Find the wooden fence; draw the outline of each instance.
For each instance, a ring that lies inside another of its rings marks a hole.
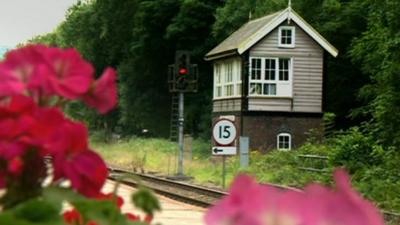
[[[313,172],[315,172],[324,173],[329,172],[327,168],[328,166],[328,158],[327,156],[315,155],[297,155],[298,159],[298,164],[299,162],[298,168],[302,170]]]

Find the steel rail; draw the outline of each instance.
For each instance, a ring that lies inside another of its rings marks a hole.
[[[146,174],[142,174],[136,173],[119,168],[109,167],[110,174],[109,179],[118,180],[126,185],[136,187],[141,185],[150,189],[159,194],[176,200],[205,208],[213,205],[213,204],[224,196],[228,194],[227,192],[212,189],[196,185],[190,184],[185,183],[164,178],[154,176]],[[140,178],[140,180],[133,178],[132,176]]]

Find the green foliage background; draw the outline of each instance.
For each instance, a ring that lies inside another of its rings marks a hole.
[[[173,63],[175,50],[186,49],[192,51],[192,62],[199,64],[200,78],[199,93],[187,95],[186,106],[186,131],[197,135],[209,136],[211,112],[212,74],[211,65],[203,60],[203,56],[217,44],[249,20],[249,15],[253,19],[283,9],[287,6],[287,0],[218,0],[125,0],[121,1],[104,0],[80,1],[69,9],[65,20],[54,32],[33,38],[30,42],[77,48],[85,58],[94,63],[99,74],[107,65],[118,69],[119,79],[120,101],[119,107],[105,118],[101,118],[81,105],[70,106],[71,115],[87,121],[92,128],[103,129],[138,135],[143,128],[148,129],[156,136],[167,137],[169,130],[170,106],[170,96],[167,85],[167,65]],[[337,58],[326,57],[326,111],[336,113],[336,128],[346,128],[373,119],[376,131],[382,143],[390,145],[400,143],[400,133],[396,128],[400,121],[397,115],[399,102],[398,92],[399,56],[399,2],[394,0],[377,1],[369,0],[295,0],[292,7],[336,47],[340,53]]]

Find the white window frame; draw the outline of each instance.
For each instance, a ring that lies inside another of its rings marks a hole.
[[[228,97],[233,96],[235,95],[234,88],[234,78],[233,69],[234,65],[233,61],[227,61],[225,64],[225,71],[224,90],[224,96]]]
[[[294,26],[281,26],[279,27],[278,36],[278,46],[284,48],[294,48],[295,46],[296,35],[295,28]],[[281,42],[282,40],[282,31],[285,30],[291,30],[291,44],[286,44]]]
[[[220,63],[215,63],[214,66],[214,98],[222,97],[224,92],[223,87],[223,79],[222,68],[222,64]]]
[[[287,151],[291,150],[292,143],[292,139],[291,134],[287,133],[279,133],[277,136],[277,145],[276,145],[278,150],[283,151]],[[288,148],[280,148],[280,137],[288,137]]]
[[[293,83],[293,58],[287,57],[250,57],[249,77],[248,90],[248,95],[258,97],[286,97],[291,98],[293,94],[292,81]],[[283,59],[289,59],[288,77],[289,76],[287,81],[283,80],[279,80],[280,67],[279,62]],[[266,80],[266,60],[275,60],[275,80]],[[253,64],[252,66],[253,59],[261,59],[261,75],[260,79],[252,79],[251,73]],[[275,94],[264,94],[264,84],[275,84]],[[256,93],[252,93],[252,83],[260,87],[260,93],[254,92]]]
[[[214,64],[214,99],[236,98],[241,96],[242,83],[241,76],[240,60],[232,59],[220,61]],[[218,88],[221,92],[221,95],[218,95]]]

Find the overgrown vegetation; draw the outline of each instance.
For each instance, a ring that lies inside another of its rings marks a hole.
[[[301,188],[312,182],[331,184],[333,169],[341,165],[349,169],[355,161],[352,157],[348,158],[342,157],[343,153],[331,143],[337,142],[343,145],[353,142],[352,138],[337,137],[333,138],[330,144],[314,144],[308,143],[295,151],[274,151],[263,155],[256,151],[251,152],[251,158],[250,167],[243,169],[239,167],[239,159],[235,157],[227,158],[227,185],[231,182],[236,175],[241,172],[249,173],[255,176],[259,182],[277,184]],[[92,141],[94,148],[111,164],[140,172],[143,168],[147,172],[155,172],[165,175],[172,175],[176,173],[177,167],[177,144],[161,139],[132,138],[108,143]],[[358,190],[368,198],[376,202],[380,208],[392,211],[400,211],[399,197],[400,171],[397,163],[400,158],[399,154],[389,150],[390,153],[382,153],[381,160],[385,163],[363,165],[357,168],[351,179]],[[184,169],[186,175],[195,177],[195,182],[205,185],[222,186],[222,157],[211,157],[209,142],[198,139],[193,142],[193,156],[191,160],[186,153]],[[340,158],[341,160],[331,160],[322,162],[318,160],[307,161],[298,155],[328,155],[330,159]],[[323,168],[326,172],[314,172],[302,169],[300,167]],[[354,133],[349,135],[359,139],[361,134],[357,129]],[[361,150],[364,146],[357,145],[361,148],[354,151]]]

